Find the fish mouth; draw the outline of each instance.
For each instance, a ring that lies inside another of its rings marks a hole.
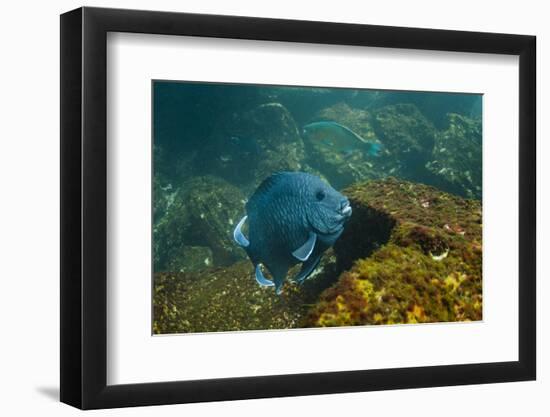
[[[340,214],[346,218],[346,219],[350,217],[352,213],[352,208],[349,202],[349,200],[345,199],[347,200],[343,201],[340,210]]]

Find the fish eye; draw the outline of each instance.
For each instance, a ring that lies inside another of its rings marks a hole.
[[[326,196],[324,191],[322,190],[320,190],[316,192],[316,197],[318,201],[322,201],[325,197]]]

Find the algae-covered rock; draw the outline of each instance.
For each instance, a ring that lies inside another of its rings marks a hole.
[[[444,129],[447,125],[447,113],[457,113],[466,115],[477,114],[481,114],[481,95],[445,92],[446,93],[429,93],[417,91],[377,91],[378,95],[376,100],[369,105],[369,108],[380,108],[384,106],[400,104],[410,104],[416,106],[422,114],[429,116],[429,120],[439,129]]]
[[[179,190],[172,196],[172,201],[163,217],[155,225],[153,231],[154,235],[155,271],[163,271],[180,270],[184,267],[177,261],[183,257],[189,259],[189,247],[207,247],[211,253],[208,257],[216,265],[227,265],[244,258],[242,251],[235,245],[232,239],[232,230],[244,213],[245,198],[240,190],[220,178],[206,176],[194,178],[182,184]]]
[[[323,172],[333,185],[338,188],[344,187],[356,182],[388,176],[398,176],[409,180],[430,183],[436,182],[433,172],[426,168],[426,164],[431,160],[435,142],[438,132],[434,127],[413,104],[404,104],[390,105],[374,109],[353,108],[344,103],[340,103],[319,111],[313,120],[323,120],[334,121],[349,128],[367,141],[383,144],[377,156],[370,155],[358,144],[357,148],[350,153],[340,154],[313,141],[306,141],[308,164]]]
[[[173,188],[172,184],[168,183],[161,175],[155,175],[153,178],[153,225],[156,226],[166,214],[174,200],[176,194]]]
[[[197,157],[195,163],[198,170],[204,173],[215,173],[232,183],[246,189],[251,190],[268,176],[277,171],[303,171],[304,147],[297,125],[289,111],[281,103],[273,102],[259,105],[249,111],[236,111],[231,122],[216,131],[209,137],[208,142]]]
[[[230,331],[330,326],[480,320],[482,316],[482,234],[480,202],[463,199],[428,186],[390,178],[355,184],[342,191],[351,200],[353,214],[337,244],[323,256],[320,266],[301,287],[290,280],[286,282],[281,295],[277,295],[272,287],[259,287],[254,277],[254,268],[248,260],[232,262],[223,267],[217,263],[215,245],[207,245],[188,232],[175,251],[171,252],[171,272],[156,272],[154,276],[154,311],[153,332],[160,333]],[[200,183],[179,191],[169,211],[175,213],[174,208],[179,207],[183,196],[192,191],[205,202],[212,203],[211,196],[204,188],[215,189],[222,184],[211,178],[202,178]],[[183,230],[190,225],[201,224],[197,218],[190,222],[192,213],[200,213],[195,204],[192,209],[183,209],[180,216]],[[245,258],[245,251],[230,241],[236,259]],[[205,236],[208,228],[219,229],[208,224],[199,226]],[[299,271],[299,264],[288,273],[290,279]],[[170,230],[180,227],[174,217]],[[210,249],[214,265],[207,264]],[[187,269],[178,266],[184,258]]]
[[[426,164],[427,168],[435,175],[434,185],[459,195],[471,198],[481,198],[482,174],[482,126],[481,119],[473,119],[456,114],[448,114],[448,129],[439,133],[436,138],[431,161]]]
[[[168,271],[182,272],[199,271],[214,264],[213,254],[211,249],[209,247],[201,246],[184,246],[173,251],[174,255],[167,261],[165,269]]]
[[[431,157],[437,131],[434,127],[413,104],[398,104],[382,107],[374,112],[371,123],[377,136],[384,146],[385,151],[381,156],[382,163],[389,168],[388,174],[415,181],[426,182],[430,175],[425,166]]]
[[[155,273],[154,278],[153,311],[153,332],[157,334],[172,333],[284,329],[300,327],[301,322],[321,291],[332,283],[326,281],[334,276],[332,269],[334,265],[334,256],[326,255],[321,266],[315,270],[315,279],[307,280],[302,287],[287,281],[281,295],[277,295],[272,287],[259,287],[255,279],[252,264],[247,261],[238,262],[228,267],[204,269],[193,273]],[[298,271],[295,267],[292,274]],[[319,272],[326,270],[330,273]]]
[[[267,102],[278,102],[285,106],[292,114],[294,118],[300,125],[304,124],[319,111],[340,102],[351,100],[355,92],[352,90],[344,89],[305,87],[286,87],[278,86],[264,89],[264,95]]]
[[[343,191],[350,199],[354,212],[349,225],[334,248],[342,274],[335,285],[322,293],[318,304],[312,309],[304,322],[305,326],[333,326],[478,320],[482,319],[482,241],[481,206],[479,201],[467,200],[441,192],[433,187],[389,179],[354,185]]]
[[[255,138],[262,151],[262,156],[258,162],[256,169],[248,178],[253,178],[254,187],[271,174],[278,171],[299,171],[303,169],[304,147],[298,128],[292,116],[286,108],[279,103],[274,102],[261,105],[244,116],[249,134]]]

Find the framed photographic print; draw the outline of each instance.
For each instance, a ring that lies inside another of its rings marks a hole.
[[[531,36],[81,7],[61,16],[61,401],[85,409],[531,380],[536,376],[535,326],[535,38]]]

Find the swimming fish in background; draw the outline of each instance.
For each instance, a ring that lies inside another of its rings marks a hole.
[[[302,268],[294,280],[300,284],[312,273],[319,263],[322,255],[329,247],[333,245],[343,232],[345,221],[351,216],[352,210],[348,199],[317,176],[301,172],[281,172],[272,175],[263,181],[246,204],[246,214],[238,223],[233,234],[234,240],[245,249],[255,268],[255,276],[258,283],[263,286],[275,286],[276,293],[280,294],[287,274],[290,267],[301,262]],[[262,263],[267,268],[273,277],[273,281],[264,277],[261,267]],[[243,234],[242,227],[248,221],[248,238]]]
[[[302,131],[303,135],[306,139],[310,140],[312,144],[319,144],[328,147],[341,154],[348,155],[354,150],[358,149],[366,151],[367,155],[374,156],[378,156],[382,148],[382,144],[375,142],[366,140],[356,133],[347,127],[332,121],[321,121],[308,124],[304,126]]]

